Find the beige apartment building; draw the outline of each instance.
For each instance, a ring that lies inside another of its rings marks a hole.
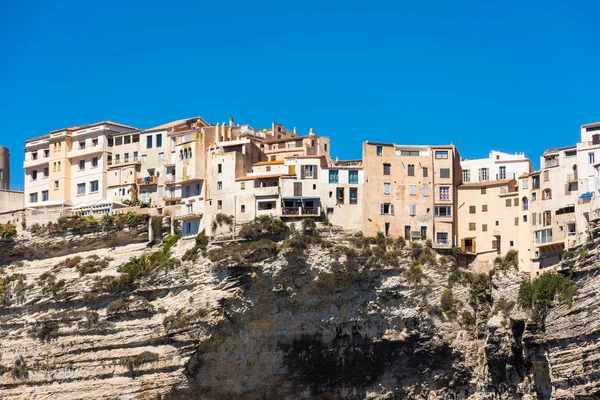
[[[456,242],[456,212],[457,190],[461,177],[460,157],[454,146],[405,146],[401,145],[364,142],[363,147],[363,157],[364,179],[363,202],[364,206],[363,231],[366,235],[374,235],[379,231],[388,236],[402,236],[408,240],[422,240],[431,239],[435,248],[451,248]]]
[[[28,140],[25,147],[25,206],[29,208],[46,208],[71,207],[85,214],[101,214],[109,211],[111,207],[107,200],[107,172],[115,136],[136,130],[132,127],[108,121],[78,127],[74,127],[53,131],[48,135]]]
[[[461,160],[462,178],[462,183],[473,183],[489,181],[512,179],[517,179],[521,174],[532,172],[532,168],[531,161],[522,153],[511,154],[498,151],[492,150],[487,158],[475,159],[465,159]]]
[[[503,256],[510,250],[518,250],[519,241],[519,231],[521,208],[517,181],[512,179],[464,183],[458,187],[458,204],[457,209],[459,240],[461,250],[468,258],[470,266],[478,270],[491,270],[494,266],[494,261],[497,256]]]
[[[562,259],[562,254],[564,250],[581,242],[580,238],[581,234],[577,228],[575,209],[579,200],[578,182],[574,174],[577,163],[577,150],[575,146],[563,148],[546,150],[540,160],[541,170],[520,177],[520,196],[523,203],[522,221],[527,220],[529,227],[521,230],[519,252],[520,269],[529,272],[532,277],[539,275],[544,269],[557,266]]]

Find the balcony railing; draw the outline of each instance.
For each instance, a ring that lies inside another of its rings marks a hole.
[[[175,215],[176,220],[177,219],[186,219],[197,218],[201,218],[203,214],[203,211],[199,208],[195,207],[191,209],[189,208],[182,209],[177,211]]]
[[[496,180],[514,179],[516,179],[516,177],[515,173],[509,172],[511,173],[497,174],[496,175]]]
[[[282,210],[282,215],[285,216],[320,216],[321,212],[321,207],[314,207],[310,208],[306,207],[284,207]]]
[[[557,159],[547,159],[546,161],[545,159],[544,167],[547,168],[555,167],[559,165],[559,160]]]
[[[137,178],[136,180],[136,184],[139,185],[154,185],[158,183],[158,177],[154,176],[150,176],[148,177]]]
[[[451,248],[451,243],[450,243],[447,241],[443,241],[441,242],[434,242],[433,247],[435,248],[446,249]]]
[[[572,174],[568,174],[567,177],[567,181],[570,182],[574,182],[578,180],[578,177],[576,173]]]
[[[25,160],[24,163],[24,168],[26,168],[39,165],[48,164],[49,162],[49,157],[39,157],[35,159]]]

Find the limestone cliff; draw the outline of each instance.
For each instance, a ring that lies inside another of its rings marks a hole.
[[[211,242],[205,252],[191,240],[181,240],[171,248],[159,242],[149,248],[138,232],[121,232],[117,241],[114,234],[92,233],[63,237],[17,239],[17,243],[6,244],[0,264],[5,264],[0,283],[0,398],[84,399],[146,399],[167,398],[230,399],[311,398],[334,399],[442,399],[459,398],[586,399],[599,398],[598,324],[593,312],[599,306],[596,249],[591,249],[584,263],[575,266],[574,280],[581,283],[571,305],[556,302],[542,323],[516,304],[521,277],[512,267],[497,271],[491,277],[456,268],[452,255],[438,256],[428,249],[403,247],[400,242],[382,241],[372,245],[364,239],[326,228],[315,235],[294,234],[284,242]]]

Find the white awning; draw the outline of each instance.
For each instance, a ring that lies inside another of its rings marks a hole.
[[[61,200],[57,201],[47,201],[43,202],[31,203],[27,205],[27,208],[35,208],[54,207],[64,206],[66,207],[70,207],[74,204],[71,201],[67,200]]]
[[[111,201],[105,200],[103,200],[105,199],[94,202],[83,202],[79,203],[73,207],[73,211],[81,210],[85,209],[94,208],[99,208],[112,207],[113,203]]]

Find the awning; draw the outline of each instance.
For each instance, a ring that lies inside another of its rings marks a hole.
[[[93,207],[97,208],[110,207],[112,206],[112,202],[107,200],[100,200],[96,202],[84,202],[78,203],[74,208],[73,206],[73,211],[74,211],[91,208]]]
[[[594,193],[592,192],[588,192],[583,194],[580,196],[581,199],[592,198]]]
[[[285,200],[318,200],[321,198],[318,196],[283,196],[282,199]]]
[[[31,203],[27,205],[28,208],[49,207],[65,206],[69,207],[73,205],[72,201],[66,200],[62,200],[58,201],[50,201],[34,203]]]

